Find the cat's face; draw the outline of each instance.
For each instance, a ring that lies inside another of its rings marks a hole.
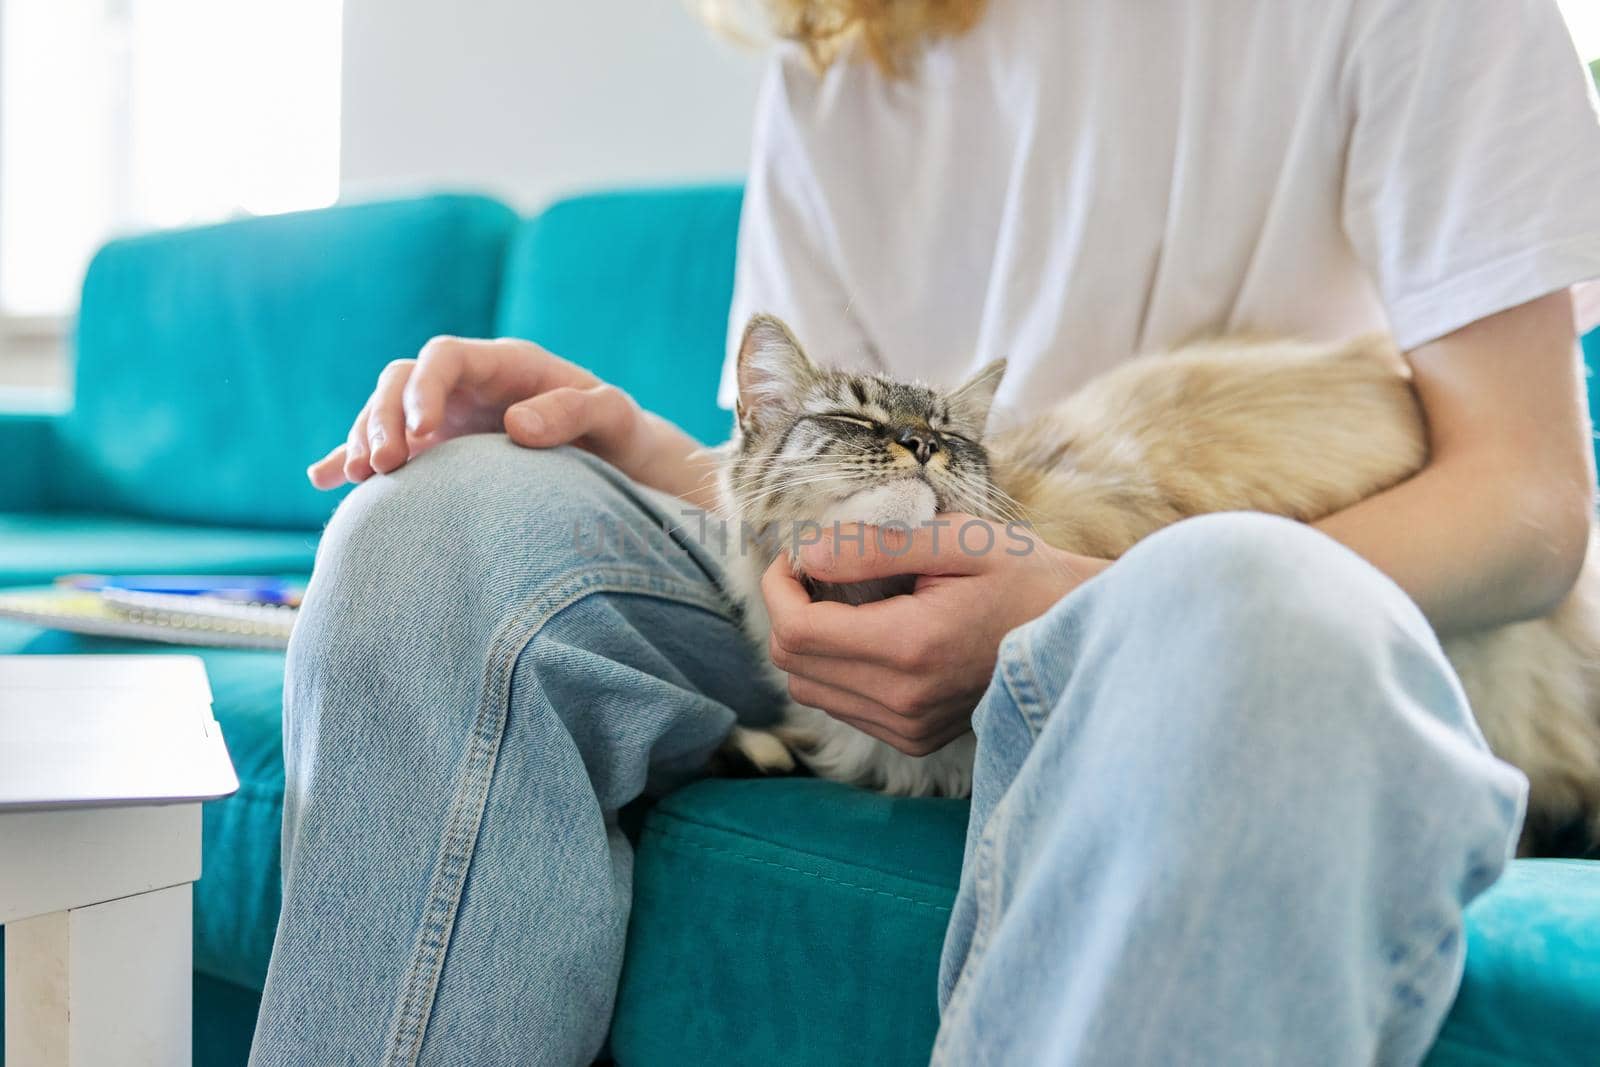
[[[990,407],[1005,364],[991,363],[958,388],[946,392],[869,375],[822,369],[810,361],[781,321],[760,314],[747,325],[738,360],[738,430],[727,475],[727,490],[740,517],[755,524],[846,521],[882,522],[886,514],[899,521],[921,522],[935,511],[963,511],[988,516],[995,497],[983,438]]]

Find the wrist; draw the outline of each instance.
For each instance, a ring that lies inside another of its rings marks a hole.
[[[715,504],[715,467],[710,462],[697,462],[693,457],[703,449],[697,441],[667,419],[636,405],[637,414],[622,456],[610,461],[636,482],[679,497],[698,507],[710,510]]]
[[[1110,566],[1112,561],[1073,553],[1046,545],[1042,545],[1045,554],[1042,579],[1036,587],[1046,591],[1041,604],[1035,605],[1038,609],[1034,616],[1042,615],[1062,599]]]

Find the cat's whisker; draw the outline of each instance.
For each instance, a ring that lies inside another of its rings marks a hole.
[[[854,475],[871,474],[871,468],[845,464],[822,464],[812,463],[802,464],[792,463],[753,472],[736,472],[746,474],[754,473],[761,476],[757,481],[765,481],[775,474],[784,477],[807,477]]]
[[[1089,577],[1077,560],[1118,556],[1150,534],[1188,517],[1219,511],[1257,511],[1309,522],[1411,476],[1426,459],[1426,438],[1410,380],[1399,372],[1393,347],[1381,338],[1363,348],[1282,342],[1215,342],[1135,362],[1090,384],[1073,399],[980,444],[985,412],[966,411],[967,430],[950,428],[944,460],[921,471],[944,512],[968,512],[999,527],[987,552],[1017,551],[1021,535],[1054,548],[1027,565],[1064,578],[1063,589]],[[902,510],[921,515],[917,494],[875,493],[907,473],[885,442],[906,426],[944,431],[952,396],[975,390],[982,408],[993,394],[970,383],[951,394],[885,378],[818,369],[780,322],[757,316],[737,357],[744,411],[761,414],[720,455],[732,516],[793,525],[839,511],[889,516]],[[1442,643],[1493,751],[1530,773],[1529,826],[1583,825],[1600,841],[1600,782],[1586,753],[1600,752],[1600,720],[1592,693],[1600,687],[1600,595],[1596,565],[1557,614],[1519,623],[1514,641],[1493,630]],[[916,761],[821,713],[791,704],[776,735],[820,775],[898,792],[966,792],[971,770],[971,737]],[[758,557],[729,566],[730,589],[749,604],[760,598]],[[751,637],[758,650],[766,646],[765,614],[752,611]],[[1523,697],[1533,676],[1550,699],[1532,710]],[[774,454],[787,446],[811,455]]]
[[[792,479],[773,485],[763,486],[760,491],[744,498],[746,505],[764,501],[778,495],[811,485],[840,482],[842,478],[834,473],[809,477]]]

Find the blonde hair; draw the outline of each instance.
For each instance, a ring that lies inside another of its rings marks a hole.
[[[854,46],[888,76],[900,76],[923,45],[936,38],[961,35],[978,22],[988,0],[693,0],[692,5],[709,25],[732,38],[748,41],[767,33],[802,45],[820,72]]]

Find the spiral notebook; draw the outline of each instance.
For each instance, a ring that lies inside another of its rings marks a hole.
[[[57,587],[0,591],[0,616],[42,627],[92,635],[153,641],[172,644],[280,649],[286,647],[298,610],[288,606],[238,603],[218,598],[109,589],[94,591]]]

